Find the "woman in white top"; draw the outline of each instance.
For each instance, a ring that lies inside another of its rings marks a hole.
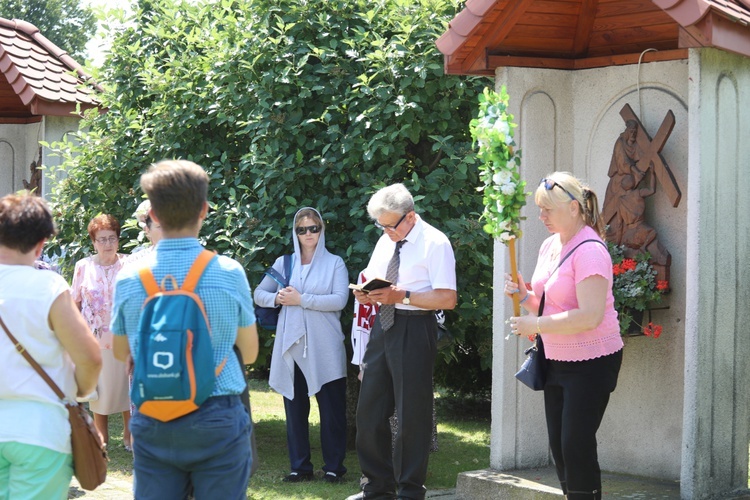
[[[34,261],[40,257],[45,240],[55,234],[52,216],[43,199],[30,195],[8,195],[0,199],[0,315],[10,331],[61,389],[70,401],[94,391],[101,366],[101,357],[98,344],[76,306],[65,280],[53,271],[34,269]],[[4,331],[0,330],[0,421],[0,498],[66,499],[73,470],[68,413],[64,405],[39,375],[16,350]]]

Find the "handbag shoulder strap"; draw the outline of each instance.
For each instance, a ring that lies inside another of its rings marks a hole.
[[[558,264],[553,272],[554,273],[580,246],[588,242],[594,242],[598,243],[602,245],[606,248],[606,244],[600,240],[594,239],[588,239],[583,241],[578,244],[563,257]]]
[[[292,255],[283,255],[283,263],[284,273],[283,275],[277,271],[272,267],[268,268],[264,273],[270,277],[285,289],[289,284],[291,275],[292,261]]]
[[[14,345],[16,350],[22,355],[44,380],[58,397],[62,400],[64,400],[65,396],[58,386],[26,350],[22,344],[13,336],[0,316],[0,325]]]
[[[562,258],[557,265],[553,271],[550,276],[556,272],[559,268],[579,247],[585,243],[590,242],[594,242],[598,243],[602,245],[606,248],[606,244],[600,240],[594,239],[588,239],[579,243]],[[546,291],[543,291],[542,298],[541,296],[540,302],[538,316],[542,316],[545,302]]]
[[[284,277],[285,287],[288,286],[291,278],[292,266],[292,255],[284,255],[284,268],[285,272]]]

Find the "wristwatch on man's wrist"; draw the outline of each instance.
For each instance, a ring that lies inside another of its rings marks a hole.
[[[405,293],[405,297],[403,298],[402,303],[405,305],[409,305],[410,303],[410,291],[406,291]]]

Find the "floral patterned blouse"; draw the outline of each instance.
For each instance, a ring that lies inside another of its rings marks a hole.
[[[76,263],[72,285],[73,298],[76,303],[80,303],[82,314],[95,336],[99,341],[101,349],[112,349],[113,335],[109,328],[115,279],[117,274],[122,267],[123,254],[118,254],[118,260],[113,264],[104,267],[94,262],[93,257],[84,258]]]

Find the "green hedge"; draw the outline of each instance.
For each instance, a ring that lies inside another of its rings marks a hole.
[[[291,252],[291,217],[301,205],[317,207],[326,219],[328,248],[345,259],[352,281],[365,265],[380,233],[366,216],[366,203],[378,187],[403,181],[414,195],[419,214],[451,237],[458,262],[459,306],[448,315],[448,323],[459,342],[436,369],[436,383],[463,392],[489,388],[491,359],[492,241],[482,231],[478,219],[483,209],[476,162],[467,125],[476,112],[477,96],[492,80],[443,75],[442,58],[434,44],[460,6],[448,0],[336,0],[314,1],[284,0],[188,2],[141,1],[133,22],[118,33],[99,79],[107,90],[103,101],[109,112],[87,116],[88,132],[58,146],[68,177],[53,194],[68,266],[91,251],[85,228],[92,215],[108,211],[123,220],[130,217],[141,197],[137,180],[150,162],[166,158],[188,158],[210,170],[211,211],[200,236],[208,246],[241,261],[253,286],[260,280],[262,271],[280,254]],[[342,317],[345,332],[350,331],[350,307]],[[267,353],[272,341],[269,331],[264,333]],[[125,235],[134,240],[137,228],[128,228]]]

